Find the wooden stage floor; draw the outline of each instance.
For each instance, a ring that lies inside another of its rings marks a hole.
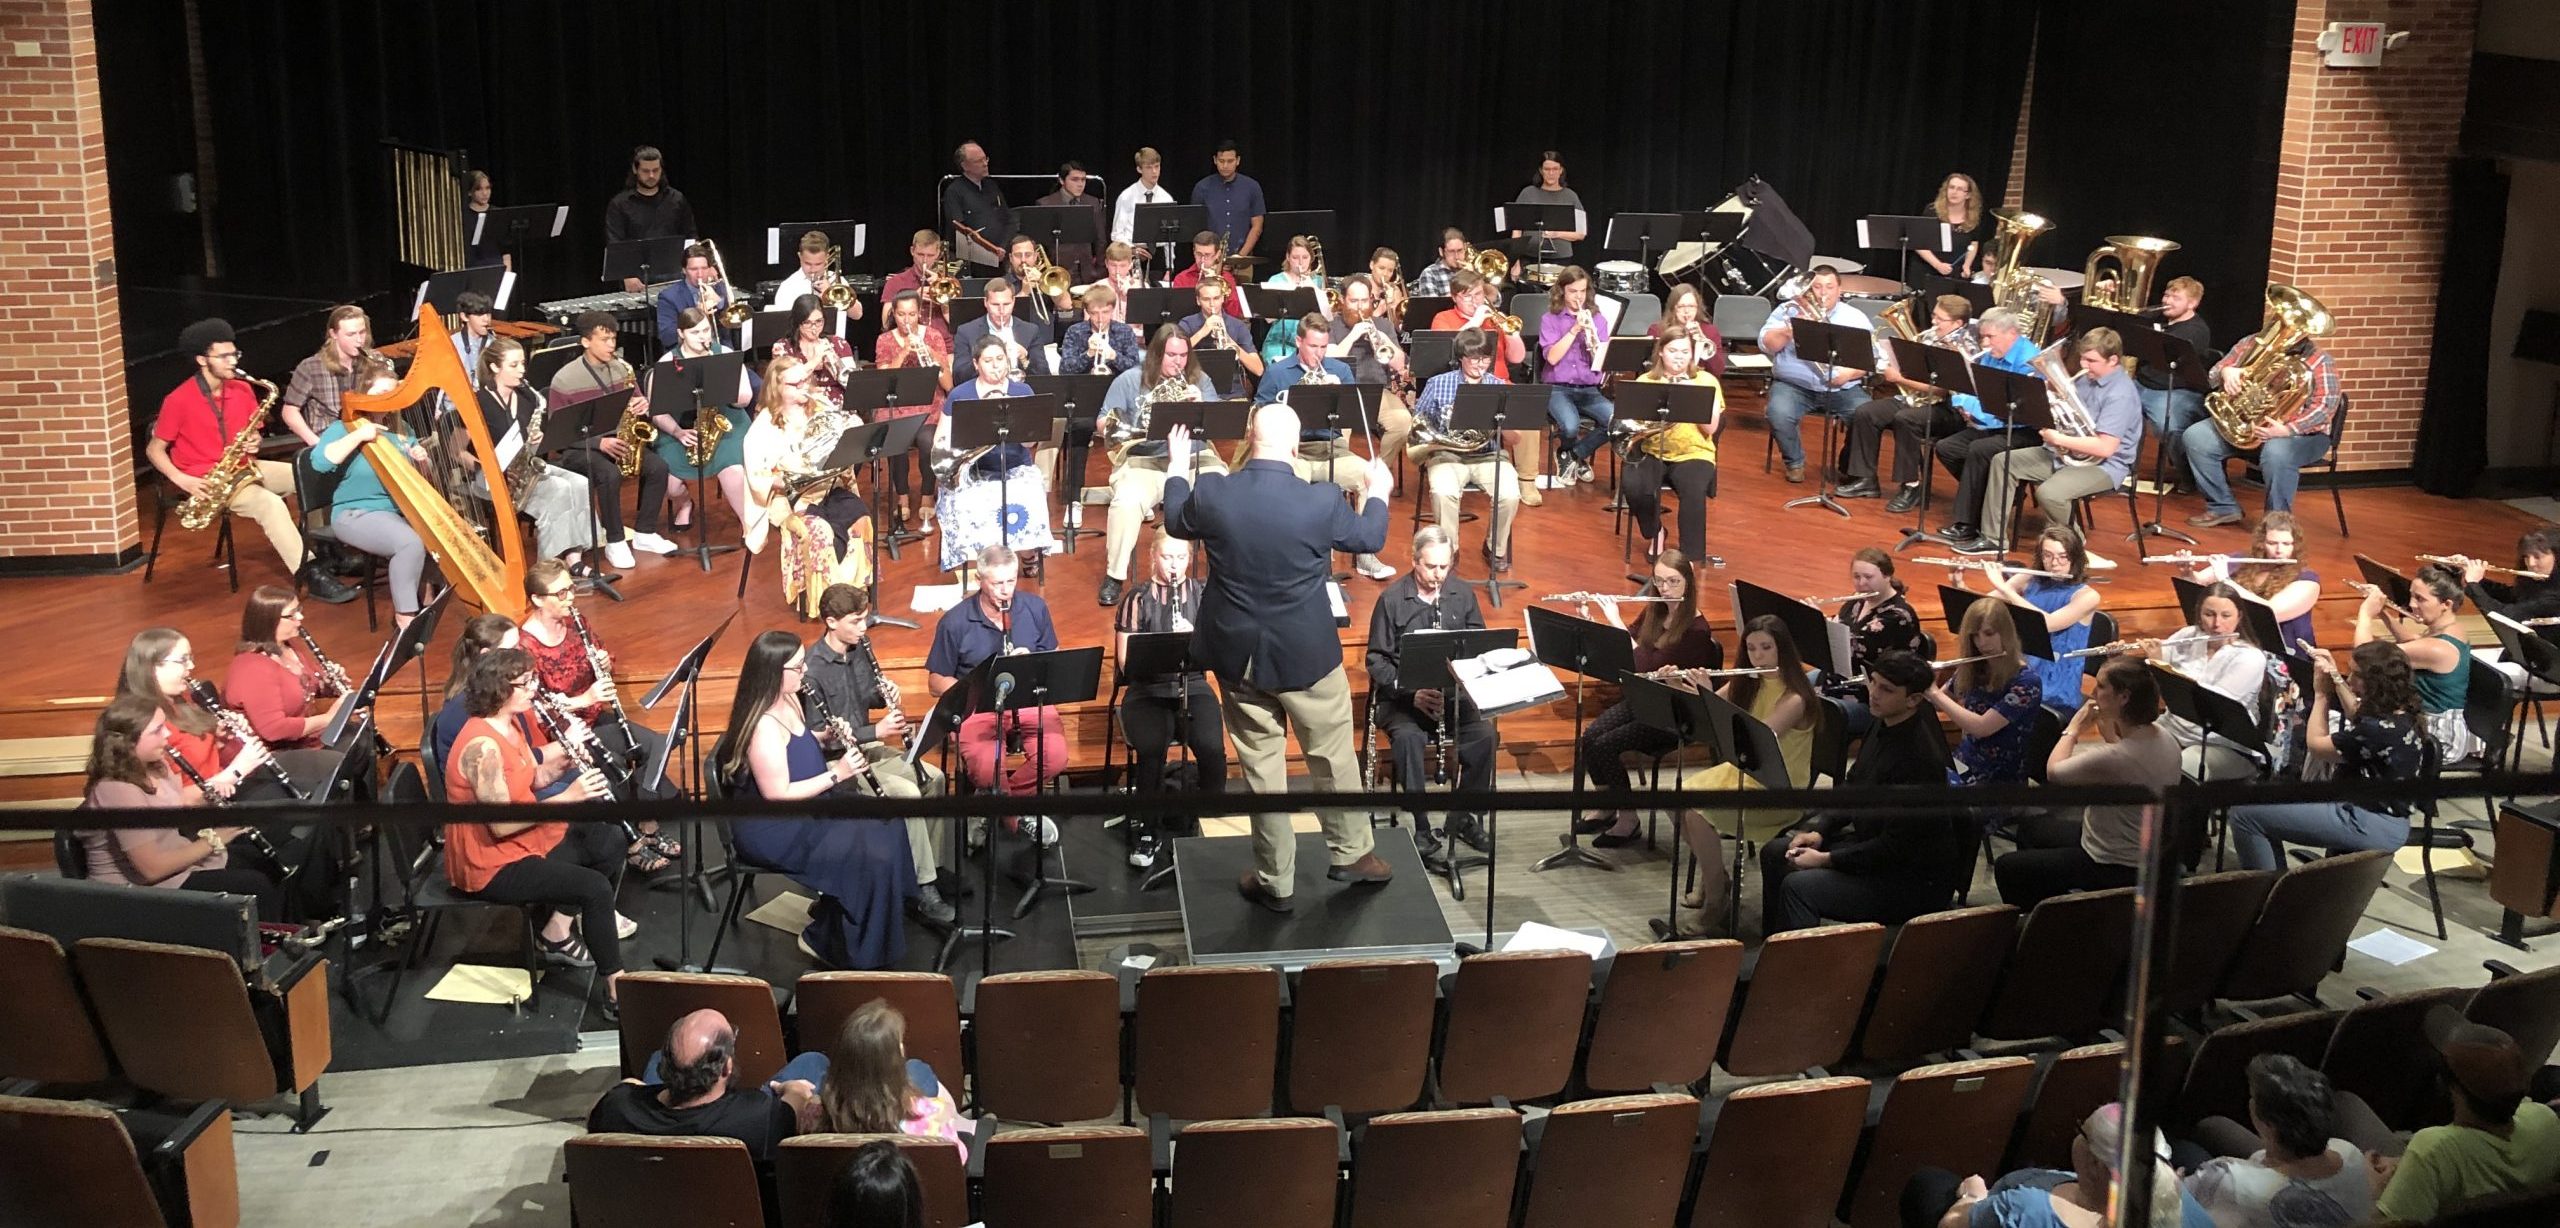
[[[171,624],[189,634],[208,675],[218,675],[234,637],[240,601],[206,560],[211,538],[171,529],[155,582],[140,575],[10,579],[0,616],[10,687],[0,699],[0,739],[84,734],[109,691],[129,636],[148,625]],[[1744,393],[1726,430],[1721,490],[1709,513],[1709,544],[1725,563],[1705,573],[1709,614],[1732,650],[1727,580],[1740,579],[1803,595],[1847,593],[1847,557],[1856,547],[1893,544],[1912,517],[1886,513],[1882,500],[1852,500],[1847,519],[1817,507],[1783,509],[1783,501],[1813,491],[1760,469],[1765,436],[1755,394]],[[2307,559],[2331,584],[2316,618],[2323,642],[2344,643],[2356,596],[2335,581],[2356,574],[2351,555],[2361,552],[2407,570],[2415,553],[2469,553],[2505,562],[2520,531],[2542,522],[2496,501],[2444,499],[2395,486],[2344,492],[2353,539],[2340,538],[2327,490],[2305,490],[2299,502]],[[584,599],[588,619],[614,654],[627,699],[656,682],[681,651],[735,609],[740,554],[732,553],[706,574],[691,558],[641,556],[619,586],[629,600]],[[1548,491],[1545,506],[1521,512],[1511,576],[1528,587],[1507,592],[1488,620],[1516,623],[1527,598],[1572,590],[1633,591],[1602,485]],[[2123,501],[2111,498],[2098,504],[2095,546],[2120,564],[2101,585],[2105,604],[2129,634],[2165,633],[2178,623],[2168,566],[2137,567]],[[752,636],[771,627],[816,635],[783,605],[772,560],[762,557],[748,586],[744,612],[712,656],[702,693],[710,729],[724,722],[736,669]],[[1111,614],[1094,603],[1102,569],[1101,538],[1049,560],[1045,580],[1025,588],[1046,595],[1067,646],[1105,643]],[[1572,725],[1567,704],[1508,719],[1502,730],[1522,766],[1545,771],[1563,763]],[[362,602],[333,607],[313,602],[310,629],[337,660],[355,669],[390,630],[387,601],[380,632],[367,631]],[[878,629],[877,650],[921,717],[931,616],[916,616],[925,630]],[[914,586],[945,580],[931,569],[935,543],[927,539],[884,566],[883,612],[906,615]],[[419,707],[412,670],[381,704],[384,731],[397,745],[415,745]],[[1342,644],[1358,687],[1368,614],[1383,584],[1354,578],[1347,584],[1352,620]],[[1069,716],[1074,765],[1098,766],[1109,725],[1097,703]],[[253,526],[242,524],[243,586],[284,582],[283,570]],[[1409,472],[1394,506],[1387,560],[1402,569],[1408,559],[1415,480]],[[77,776],[0,779],[0,800],[76,794]],[[1936,620],[1938,568],[1906,565],[1901,570],[1925,618]],[[1481,579],[1484,519],[1462,526],[1458,573]],[[2246,529],[2236,526],[2198,532],[2203,549],[2245,553]],[[452,631],[443,630],[429,656],[429,685],[440,690]],[[2173,526],[2202,508],[2195,496],[2172,496],[2164,514]],[[713,538],[736,541],[735,517],[712,507]],[[1942,527],[1951,482],[1940,475],[1932,525]],[[1095,454],[1087,480],[1107,481],[1107,460]],[[2259,492],[2242,485],[2243,506],[2255,507]],[[1926,543],[1902,556],[1948,552]],[[1807,422],[1808,445],[1819,446],[1817,423]],[[1484,512],[1482,495],[1469,495],[1469,510]],[[1086,522],[1098,529],[1103,509],[1094,507]]]

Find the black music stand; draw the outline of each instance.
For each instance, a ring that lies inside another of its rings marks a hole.
[[[1206,402],[1159,402],[1150,407],[1146,439],[1165,442],[1174,426],[1186,427],[1191,433],[1192,453],[1184,458],[1182,471],[1174,472],[1172,459],[1168,459],[1168,474],[1197,482],[1198,475],[1197,457],[1204,451],[1215,455],[1214,443],[1244,439],[1253,407],[1250,402],[1241,400],[1222,400]]]
[[[1195,204],[1152,203],[1135,205],[1133,209],[1132,239],[1142,246],[1156,250],[1157,267],[1168,280],[1181,265],[1180,255],[1187,250],[1192,236],[1209,229],[1209,215],[1206,205]]]
[[[1953,405],[1952,396],[1959,394],[1977,397],[1972,367],[1961,350],[1894,337],[1887,340],[1900,374],[1926,384],[1950,396],[1949,408],[1962,415]],[[1934,449],[1936,412],[1924,420],[1921,435],[1921,498],[1914,525],[1904,531],[1903,539],[1893,548],[1897,552],[1924,541],[1944,543],[1944,539],[1928,531],[1928,519],[1934,484],[1930,470],[1937,463]]]
[[[2071,320],[2075,334],[2097,326],[2110,327],[2119,333],[2128,374],[2141,362],[2158,365],[2167,373],[2171,393],[2183,389],[2202,393],[2210,391],[2206,365],[2190,343],[2161,329],[2149,316],[2084,305],[2074,307]],[[2136,543],[2138,556],[2147,558],[2147,537],[2172,537],[2191,546],[2198,544],[2198,538],[2165,524],[2164,503],[2172,480],[2168,462],[2175,436],[2164,429],[2155,442],[2153,518],[2139,524],[2126,537]]]
[[[1675,735],[1683,745],[1714,745],[1714,737],[1707,727],[1704,705],[1693,702],[1697,696],[1689,689],[1631,674],[1623,680],[1623,697],[1634,719],[1642,725]],[[1680,866],[1684,831],[1675,814],[1673,826],[1672,864],[1666,919],[1654,918],[1647,922],[1657,937],[1668,942],[1675,936],[1681,881]]]
[[[1838,367],[1869,370],[1875,365],[1873,333],[1867,329],[1802,318],[1787,321],[1793,332],[1793,348],[1802,360],[1821,367],[1825,375],[1824,396],[1841,389],[1830,384],[1829,375]],[[1815,465],[1821,477],[1816,494],[1786,501],[1782,507],[1821,506],[1848,519],[1852,514],[1835,498],[1832,461],[1837,454],[1840,418],[1828,412],[1819,412],[1824,422],[1822,452]]]
[[[1597,369],[1605,374],[1637,375],[1647,371],[1651,364],[1651,356],[1657,339],[1649,336],[1613,336],[1608,338]],[[1618,387],[1625,387],[1633,381],[1622,381]]]
[[[1106,372],[1080,374],[1027,375],[1024,380],[1036,393],[1056,398],[1063,427],[1060,448],[1060,488],[1057,492],[1063,508],[1081,508],[1089,447],[1099,410],[1116,375]],[[1105,536],[1102,530],[1081,527],[1082,512],[1077,510],[1061,536],[1066,553],[1074,554],[1078,538]]]
[[[926,922],[929,928],[941,928],[943,937],[932,966],[935,972],[944,971],[962,943],[974,937],[980,944],[981,978],[991,970],[993,944],[999,940],[1011,941],[1017,933],[993,924],[993,851],[990,840],[982,867],[980,923],[971,926],[957,909],[951,923]],[[911,736],[904,756],[912,769],[924,755],[945,749],[961,723],[971,714],[972,687],[957,684],[942,694]],[[955,882],[954,900],[960,896],[958,885],[967,854],[968,819],[953,819],[949,863]],[[947,754],[942,761],[947,778],[949,766]]]
[[[1735,579],[1729,583],[1736,625],[1741,627],[1762,616],[1773,617],[1786,627],[1795,641],[1802,661],[1836,677],[1849,676],[1852,662],[1836,655],[1830,636],[1832,621],[1819,608],[1778,590]]]
[[[997,713],[999,731],[997,774],[1001,777],[1002,745],[1009,735],[1002,729],[1008,713],[1092,700],[1099,692],[1103,649],[1092,647],[991,656],[968,676],[972,713]],[[1048,851],[1042,848],[1036,826],[1029,831],[1032,861],[1028,884],[1012,910],[1012,918],[1021,921],[1038,902],[1044,892],[1051,889],[1070,895],[1095,890],[1091,884],[1047,873]],[[1032,749],[1036,778],[1046,781],[1045,739],[1034,736]],[[993,831],[989,833],[991,863]],[[992,909],[991,897],[984,906]]]
[[[692,358],[677,355],[650,366],[648,406],[652,416],[662,414],[681,424],[700,423],[705,412],[723,413],[732,406],[747,356],[739,350]],[[695,466],[697,473],[690,480],[697,544],[679,551],[696,557],[703,571],[711,572],[713,556],[741,549],[741,545],[712,545],[708,540],[709,506],[703,494],[703,466]]]
[[[1735,765],[1746,777],[1771,791],[1795,788],[1775,734],[1762,720],[1710,690],[1697,693],[1694,698],[1705,711],[1706,724],[1715,742],[1721,761]],[[1745,870],[1744,843],[1738,821],[1728,894],[1728,930],[1738,930],[1742,878]],[[1674,874],[1675,891],[1679,875]]]
[[[522,251],[530,238],[558,239],[564,232],[569,210],[567,206],[554,203],[497,207],[470,215],[473,223],[465,236],[466,245],[475,247],[494,241],[503,249]]]
[[[1318,291],[1315,287],[1283,288],[1250,285],[1238,287],[1246,320],[1270,323],[1299,320],[1310,314],[1322,314]]]
[[[1453,296],[1445,295],[1414,295],[1408,297],[1403,318],[1411,335],[1418,337],[1425,331],[1454,336],[1455,329],[1445,330],[1432,328],[1432,324],[1441,313],[1451,310],[1454,305]]]
[[[1917,240],[1926,250],[1941,251],[1953,246],[1953,231],[1951,225],[1931,215],[1870,215],[1857,222],[1859,247],[1869,250],[1896,250],[1899,256],[1897,281],[1908,286],[1908,259],[1913,243]]]
[[[1134,287],[1126,292],[1125,322],[1138,333],[1142,343],[1150,341],[1154,332],[1161,327],[1174,324],[1191,313],[1195,297],[1193,290],[1153,287]]]
[[[798,238],[811,231],[823,232],[831,244],[840,248],[840,266],[865,255],[867,250],[867,225],[853,218],[805,222],[779,222],[765,228],[766,262],[770,266],[796,265]]]
[[[1417,387],[1428,383],[1430,379],[1455,367],[1454,344],[1455,330],[1426,330],[1411,332],[1407,349],[1408,369]]]
[[[636,278],[644,287],[656,280],[657,274],[682,271],[684,252],[691,240],[682,236],[617,241],[607,243],[599,279],[612,284]]]
[[[1191,727],[1189,675],[1203,671],[1188,655],[1192,635],[1187,632],[1134,632],[1126,637],[1117,667],[1117,679],[1122,688],[1134,683],[1172,680],[1178,685],[1176,730],[1183,731],[1173,738],[1167,753],[1178,747],[1185,765],[1193,764],[1187,735]],[[1141,882],[1140,891],[1153,890],[1177,875],[1177,860],[1167,855],[1162,864],[1149,872]]]
[[[1443,714],[1440,720],[1447,730],[1447,746],[1441,764],[1453,791],[1462,788],[1462,766],[1448,762],[1458,755],[1464,708],[1470,704],[1450,667],[1451,661],[1472,659],[1516,644],[1518,630],[1513,628],[1417,631],[1403,635],[1398,644],[1397,683],[1408,691],[1439,690],[1443,696]],[[1449,833],[1444,848],[1447,857],[1446,876],[1453,899],[1465,899],[1463,871],[1479,866],[1488,868],[1488,909],[1493,888],[1492,856],[1462,856],[1454,833]],[[1494,815],[1480,816],[1490,824]],[[1496,829],[1488,826],[1489,839]]]
[[[496,313],[503,314],[507,306],[507,297],[515,282],[515,274],[496,264],[433,273],[421,282],[409,315],[414,322],[418,306],[432,305],[440,315],[451,317],[459,311],[457,299],[464,292],[478,292],[491,302]]]
[[[1031,235],[1043,245],[1053,264],[1059,263],[1059,252],[1069,244],[1079,244],[1098,251],[1108,237],[1098,232],[1095,221],[1097,212],[1090,204],[1020,206],[1014,210],[1016,235]]]
[[[997,447],[1000,461],[1004,447],[1021,442],[1027,448],[1037,445],[1029,441],[1046,441],[1059,404],[1054,396],[1036,395],[946,402],[945,413],[951,418],[952,448],[963,453],[992,445]],[[1010,464],[1000,464],[998,472],[1000,541],[1010,549],[1010,531],[1001,512],[1011,506],[1009,494]]]
[[[1532,263],[1545,262],[1549,254],[1547,235],[1550,231],[1588,232],[1587,214],[1581,207],[1556,204],[1506,202],[1494,208],[1494,228],[1499,233],[1509,234],[1515,232],[1534,242]]]
[[[2263,602],[2244,599],[2237,603],[2242,622],[2261,650],[2281,656],[2295,657],[2300,655],[2282,635],[2280,626],[2270,606]],[[2214,588],[2180,576],[2172,576],[2172,586],[2187,624],[2196,626],[2200,603]]]
[[[2272,766],[2272,757],[2254,713],[2249,706],[2160,661],[2148,661],[2164,707],[2172,714],[2186,719],[2202,731],[2204,742],[2219,737],[2261,765],[2261,776]],[[2199,753],[2198,784],[2211,785],[2209,758]]]
[[[1690,220],[1700,215],[1679,213],[1621,213],[1610,217],[1601,246],[1605,249],[1621,251],[1633,248],[1639,252],[1639,263],[1647,269],[1653,268],[1653,252],[1667,249],[1683,242],[1703,239],[1703,227],[1692,227]]]
[[[2044,660],[2057,660],[2051,634],[2042,611],[2008,602],[1994,594],[1981,593],[1942,584],[1938,588],[1947,628],[1959,640],[1949,659],[1974,655],[1969,645],[1961,643],[1961,626],[1964,614],[1971,605],[1980,600],[1998,601],[2009,610],[2023,656]]]
[[[1604,683],[1619,682],[1634,670],[1633,643],[1627,630],[1533,606],[1526,611],[1526,625],[1532,648],[1540,662],[1552,668],[1571,670],[1574,674],[1574,804],[1566,832],[1560,837],[1561,849],[1534,864],[1532,870],[1543,871],[1560,866],[1583,865],[1614,871],[1620,867],[1580,846],[1578,825],[1582,818],[1586,776],[1580,739],[1585,729],[1587,684],[1595,678]]]
[[[1374,416],[1386,386],[1378,383],[1358,384],[1312,385],[1302,382],[1283,391],[1281,396],[1301,421],[1301,443],[1338,441],[1355,419],[1366,446],[1363,455],[1377,457]],[[1349,579],[1351,572],[1336,570],[1331,577],[1338,582]],[[1355,488],[1345,492],[1357,499],[1359,491]],[[1328,440],[1323,433],[1332,432]]]
[[[635,389],[624,387],[563,405],[555,405],[546,411],[542,428],[545,455],[556,455],[617,433]],[[599,569],[579,579],[578,584],[619,602],[625,599]],[[601,495],[590,485],[591,528],[601,528]]]
[[[2046,383],[2040,375],[2006,371],[1977,361],[1973,365],[1974,380],[1983,409],[2003,423],[2004,446],[1999,461],[2004,480],[2013,472],[2010,454],[2022,446],[2018,432],[2024,427],[2032,438],[2040,438],[2042,430],[2054,427]],[[1988,516],[1989,508],[1976,509],[1977,527]],[[2009,548],[2005,538],[1997,544],[2004,558]],[[1964,511],[1960,508],[1954,514],[1961,516]]]
[[[639,703],[644,710],[651,709],[671,692],[681,692],[659,756],[644,766],[634,782],[635,796],[649,796],[663,791],[668,765],[681,753],[684,769],[678,780],[683,795],[698,802],[708,795],[700,757],[690,752],[700,711],[698,688],[701,671],[712,648],[738,616],[734,609],[681,656],[661,681]],[[665,971],[709,971],[690,962],[691,896],[698,893],[706,913],[715,907],[708,882],[714,874],[729,876],[734,868],[725,864],[713,871],[702,866],[701,824],[699,819],[688,820],[684,859],[688,863],[680,872],[679,883],[687,889],[685,902],[679,902],[679,949],[674,958],[659,956],[654,962]]]
[[[1506,422],[1514,416],[1524,421],[1541,421],[1549,395],[1547,385],[1518,385],[1491,382],[1480,384],[1461,384],[1454,393],[1448,416],[1450,432],[1486,431],[1494,449],[1495,490],[1487,492],[1490,502],[1486,551],[1489,560],[1497,557],[1492,549],[1494,526],[1501,521],[1500,494],[1506,482],[1517,482],[1518,474],[1508,470],[1509,449],[1503,435]],[[1503,588],[1526,588],[1525,582],[1501,579],[1500,572],[1489,565],[1488,577],[1483,581],[1460,580],[1484,588],[1491,605],[1499,609]],[[1516,531],[1517,513],[1515,509],[1512,528]],[[1456,526],[1448,526],[1454,540]],[[1507,549],[1499,558],[1509,558]]]
[[[1223,396],[1249,396],[1256,390],[1257,381],[1247,381],[1239,356],[1240,351],[1209,347],[1195,344],[1191,354],[1210,381],[1213,388]]]
[[[2378,561],[2360,553],[2353,556],[2363,583],[2382,588],[2388,601],[2406,608],[2411,599],[2412,583],[2411,578]]]
[[[939,393],[940,368],[908,366],[895,368],[867,368],[847,372],[840,378],[844,407],[863,414],[867,418],[881,417],[884,411],[900,411],[915,407],[930,407]],[[924,540],[926,533],[902,529],[874,536],[884,538],[892,559],[900,558],[898,547],[907,542]],[[924,443],[921,430],[911,438],[892,437],[879,459],[902,455]],[[892,412],[890,418],[913,418],[921,427],[928,415],[920,413],[902,415]],[[877,493],[885,488],[876,469],[872,489]],[[931,481],[928,471],[923,480]]]

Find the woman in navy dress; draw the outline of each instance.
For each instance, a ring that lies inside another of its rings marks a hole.
[[[903,908],[916,889],[903,822],[887,818],[816,817],[784,819],[741,819],[731,825],[738,849],[746,858],[777,869],[820,896],[803,938],[820,962],[843,968],[874,969],[895,965],[904,955]],[[799,700],[806,659],[801,642],[787,631],[765,631],[752,643],[741,670],[730,723],[713,749],[715,768],[737,796],[810,801],[862,786],[849,784],[860,760],[851,756],[830,761],[810,727]]]

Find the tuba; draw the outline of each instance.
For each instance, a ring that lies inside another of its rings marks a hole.
[[[2049,282],[2023,263],[2024,250],[2038,236],[2051,229],[2052,223],[2040,215],[2020,210],[2001,209],[1993,212],[1996,228],[1993,257],[1998,270],[1991,283],[1995,303],[2019,312],[2025,336],[2042,346],[2052,325],[2051,308],[2040,299],[2038,291]]]
[[[202,476],[200,489],[181,504],[177,515],[183,529],[200,530],[213,522],[242,488],[258,480],[258,452],[263,426],[281,392],[274,383],[244,374],[238,377],[263,390],[262,400],[240,430],[228,441],[213,467]]]
[[[2096,435],[2101,433],[2092,414],[2078,397],[2073,382],[2071,342],[2066,338],[2045,347],[2028,364],[2046,382],[2049,406],[2056,430],[2067,435]],[[2092,457],[2062,449],[2049,449],[2055,453],[2059,464],[2071,467],[2100,465],[2105,458]]]
[[[503,481],[488,485],[492,514],[487,540],[441,496],[434,483],[418,471],[395,441],[385,436],[364,444],[362,451],[409,525],[425,540],[433,557],[463,596],[486,611],[520,622],[527,610],[523,579],[527,559],[512,497]],[[441,392],[454,407],[471,404],[477,396],[433,304],[419,307],[417,352],[407,376],[391,391],[379,394],[350,390],[341,397],[341,418],[352,423],[361,414],[390,414],[415,405],[431,392]],[[486,425],[478,413],[456,413],[486,474],[501,472]]]
[[[2260,446],[2264,426],[2290,418],[2311,394],[2312,380],[2306,363],[2289,351],[2304,341],[2328,335],[2334,329],[2334,320],[2319,301],[2294,287],[2278,283],[2267,286],[2265,323],[2253,339],[2252,353],[2238,365],[2238,391],[2212,390],[2203,403],[2219,434],[2236,449]]]
[[[2158,267],[2167,254],[2181,248],[2176,242],[2150,236],[2108,236],[2104,246],[2094,249],[2086,262],[2081,300],[2087,306],[2125,313],[2139,313],[2147,306]]]

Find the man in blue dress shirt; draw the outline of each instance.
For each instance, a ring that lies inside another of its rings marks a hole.
[[[1189,202],[1207,207],[1211,229],[1225,238],[1229,251],[1238,256],[1251,255],[1264,226],[1266,209],[1262,188],[1254,178],[1240,174],[1240,151],[1232,139],[1220,143],[1214,157],[1216,173],[1198,180],[1192,190]]]

